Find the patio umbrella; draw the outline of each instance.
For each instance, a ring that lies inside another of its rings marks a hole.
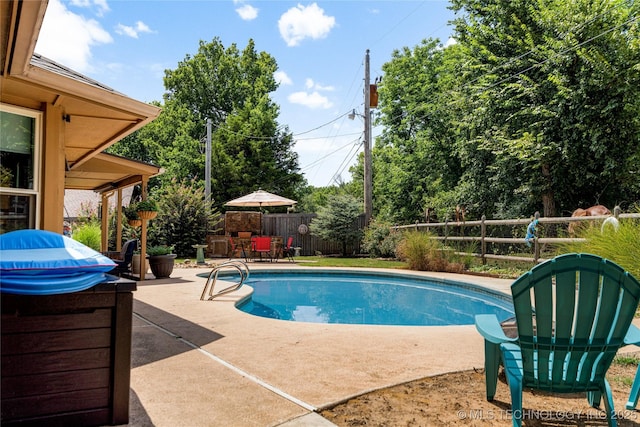
[[[298,202],[263,190],[258,190],[256,191],[241,197],[237,198],[225,203],[226,206],[247,207],[257,207],[261,208],[264,206],[291,206]]]
[[[263,206],[290,206],[295,204],[298,202],[263,190],[258,190],[244,196],[237,198],[225,203],[225,206],[246,207],[259,207],[261,212]],[[260,228],[262,234],[262,213],[260,216]]]

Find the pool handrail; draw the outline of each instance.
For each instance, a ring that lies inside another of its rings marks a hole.
[[[248,279],[250,272],[248,265],[244,261],[238,260],[233,260],[225,262],[214,267],[208,276],[200,298],[201,301],[204,300],[208,289],[209,297],[207,300],[212,300],[216,297],[232,292],[240,288],[246,279]],[[220,271],[227,268],[235,268],[240,275],[239,281],[228,287],[222,289],[214,294],[215,285]]]

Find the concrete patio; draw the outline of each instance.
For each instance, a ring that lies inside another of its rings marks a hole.
[[[251,292],[248,286],[213,301],[199,301],[205,279],[196,276],[210,268],[174,269],[171,279],[140,281],[134,299],[130,426],[297,426],[332,425],[313,411],[359,394],[430,375],[481,367],[483,363],[483,342],[473,326],[416,327],[350,325],[299,323],[256,317],[237,310],[234,303]],[[478,284],[507,292],[510,280],[433,273],[427,275]],[[294,264],[281,262],[267,265],[250,265],[252,271],[265,268],[301,268]],[[465,342],[454,353],[450,349],[450,342]]]
[[[328,426],[333,425],[314,411],[369,391],[433,375],[483,367],[483,341],[473,325],[424,327],[377,326],[301,323],[256,317],[237,310],[233,304],[251,292],[248,286],[213,301],[199,301],[205,279],[196,276],[211,269],[175,269],[170,279],[139,282],[134,301],[130,426]],[[481,285],[508,293],[511,280],[440,273],[415,273],[421,275],[448,279]],[[251,267],[252,271],[265,268],[301,268],[296,265],[282,262]],[[451,343],[465,343],[452,351]]]

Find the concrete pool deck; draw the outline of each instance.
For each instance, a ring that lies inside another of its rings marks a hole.
[[[206,280],[196,275],[211,268],[174,269],[171,279],[140,281],[134,295],[132,352],[130,426],[288,426],[332,426],[314,411],[366,392],[429,376],[482,367],[484,358],[483,341],[473,325],[421,327],[348,325],[301,323],[256,317],[237,310],[234,303],[251,292],[247,286],[213,301],[199,301]],[[510,280],[456,274],[411,272],[419,275],[476,284],[509,294]],[[262,265],[250,264],[251,271],[271,268],[300,268],[305,266],[282,262]]]

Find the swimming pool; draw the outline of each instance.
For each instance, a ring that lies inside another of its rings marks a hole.
[[[306,270],[301,272],[283,271],[253,272],[245,283],[254,289],[252,296],[238,306],[239,310],[258,316],[299,322],[354,324],[419,326],[466,325],[474,324],[474,317],[478,314],[496,314],[500,321],[513,316],[513,307],[509,296],[477,286],[459,282],[425,278],[413,275],[344,270],[326,271]]]

